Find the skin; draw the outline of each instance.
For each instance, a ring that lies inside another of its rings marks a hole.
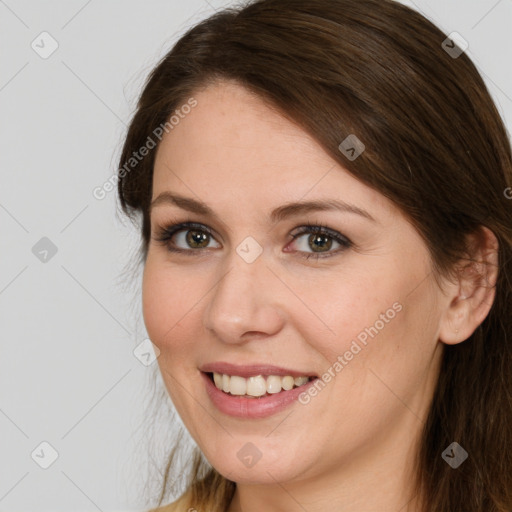
[[[427,247],[403,214],[385,197],[355,179],[304,131],[235,82],[219,82],[193,94],[199,104],[163,138],[156,155],[152,199],[167,191],[206,202],[218,217],[190,213],[173,204],[161,202],[151,210],[152,235],[143,275],[143,314],[149,336],[161,352],[157,360],[168,391],[183,422],[211,464],[224,476],[238,483],[229,511],[399,511],[416,510],[411,477],[419,435],[431,402],[444,344],[464,341],[486,316],[495,295],[474,277],[443,282],[442,289],[436,284]],[[321,375],[350,348],[351,342],[397,301],[402,308],[306,406],[297,402],[269,418],[250,420],[230,417],[218,411],[208,397],[198,367],[208,362],[225,361],[237,364],[267,363]],[[353,213],[330,211],[301,213],[273,224],[267,214],[289,201],[341,199],[369,212],[375,222]],[[207,249],[186,244],[186,230],[174,236],[175,245],[190,253],[174,253],[155,238],[159,228],[183,221],[195,221],[213,229],[214,237],[206,237]],[[301,255],[316,254],[308,231],[293,241],[289,235],[306,223],[325,225],[348,238],[354,245],[343,249],[331,238],[330,257],[304,259]],[[250,235],[262,246],[263,253],[250,265],[235,250]],[[261,451],[262,458],[250,469],[241,463],[236,453],[249,441]]]

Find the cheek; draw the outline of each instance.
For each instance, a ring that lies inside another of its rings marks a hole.
[[[182,416],[187,418],[187,411],[191,409],[191,404],[187,404],[188,394],[183,394],[180,383],[188,380],[195,369],[190,363],[191,345],[194,337],[190,335],[190,328],[187,329],[185,323],[193,321],[194,315],[193,305],[198,301],[198,297],[191,297],[191,292],[187,293],[187,289],[195,289],[183,280],[184,273],[175,271],[148,255],[144,269],[142,287],[142,301],[144,322],[150,339],[161,351],[157,360],[163,380],[170,398]]]
[[[403,378],[407,379],[427,365],[435,347],[436,314],[428,281],[410,293],[425,275],[420,262],[408,272],[388,264],[385,268],[368,268],[337,275],[336,280],[320,278],[317,282],[303,284],[299,293],[311,311],[305,311],[301,307],[300,327],[310,345],[323,356],[324,370],[339,375],[342,371],[347,379],[352,375],[356,381],[369,368],[387,375],[398,383]],[[405,367],[409,370],[398,370]]]
[[[143,315],[145,326],[151,340],[160,348],[161,340],[166,329],[165,325],[169,320],[165,312],[168,311],[171,316],[174,309],[172,307],[168,307],[172,301],[172,297],[165,292],[166,288],[163,281],[152,264],[149,256],[144,268],[142,288],[142,301]]]
[[[396,281],[392,283],[379,277],[378,273],[368,269],[354,270],[350,272],[341,272],[333,278],[333,274],[317,277],[314,282],[304,282],[297,291],[307,309],[300,307],[300,315],[296,315],[295,320],[300,319],[301,328],[311,342],[332,364],[340,354],[350,349],[352,340],[359,340],[362,347],[375,331],[372,327],[377,323],[378,332],[387,330],[389,325],[401,314],[397,312],[401,306],[395,303],[400,295],[401,283]]]
[[[193,288],[182,282],[184,278],[179,279],[179,273],[166,269],[152,258],[148,256],[144,270],[142,288],[142,302],[144,322],[151,341],[163,352],[173,341],[180,330],[181,320],[187,320],[186,312],[190,310],[193,304],[187,307],[188,299],[187,289]]]

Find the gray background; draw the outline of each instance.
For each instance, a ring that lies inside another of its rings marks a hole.
[[[157,364],[145,365],[132,352],[147,337],[140,317],[140,277],[129,265],[138,247],[138,230],[116,215],[115,191],[98,201],[91,193],[115,172],[122,139],[141,86],[149,70],[189,26],[231,2],[210,0],[166,1],[74,0],[70,1],[0,0],[0,113],[0,224],[1,228],[0,277],[0,511],[112,511],[143,510],[152,494],[145,486],[149,473],[158,487],[157,474],[147,472],[162,462],[166,441],[172,434],[166,408],[160,410],[162,418],[155,423],[162,433],[149,436],[143,427],[154,392],[151,383]],[[418,9],[437,24],[447,35],[456,30],[469,42],[468,53],[482,73],[510,131],[512,116],[512,0],[418,0],[405,3]],[[44,59],[30,46],[34,40],[40,52],[52,48],[45,30],[59,44],[56,52]],[[47,442],[59,453],[57,459],[46,470],[40,466],[51,461],[51,450],[40,443]],[[38,242],[46,236],[58,251],[53,255],[47,241]]]

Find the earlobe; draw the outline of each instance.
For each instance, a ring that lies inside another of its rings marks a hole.
[[[499,244],[495,235],[490,229],[481,226],[479,230],[470,236],[468,257],[460,262],[457,281],[451,288],[452,292],[451,300],[441,320],[439,340],[447,344],[457,344],[469,338],[477,328],[485,319],[491,309],[495,296],[495,289],[498,273],[498,254]]]

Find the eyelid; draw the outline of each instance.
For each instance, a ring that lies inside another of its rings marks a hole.
[[[156,241],[165,245],[169,245],[171,239],[177,234],[183,231],[188,231],[193,230],[202,231],[206,233],[216,241],[216,236],[213,230],[208,226],[204,224],[192,221],[185,221],[181,222],[171,223],[156,227],[153,237]],[[173,251],[178,252],[200,252],[200,249],[190,249],[174,248]]]
[[[337,231],[320,222],[309,223],[309,222],[295,228],[296,233],[291,232],[290,235],[293,239],[305,233],[317,233],[324,234],[336,239],[340,238],[343,241],[350,242],[349,238]]]
[[[176,232],[182,229],[195,229],[205,231],[213,237],[220,241],[224,242],[222,235],[208,225],[198,221],[192,220],[192,217],[185,216],[184,218],[180,216],[168,218],[161,221],[155,222],[155,227],[151,229],[151,234],[162,235],[169,234],[170,231]]]

